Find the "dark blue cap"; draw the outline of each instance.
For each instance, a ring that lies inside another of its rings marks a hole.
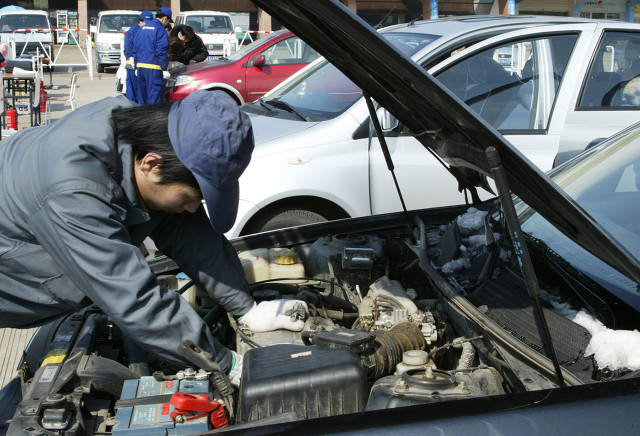
[[[180,160],[195,176],[203,194],[212,226],[218,233],[224,233],[231,229],[236,219],[239,200],[239,178],[249,164],[254,146],[254,138],[250,119],[230,96],[223,91],[197,91],[172,105],[168,119],[168,130],[171,142]]]
[[[149,21],[153,19],[153,15],[152,15],[151,11],[147,10],[143,10],[140,15],[140,19],[141,18],[146,21]]]
[[[170,22],[172,23],[174,22],[172,18],[172,11],[170,8],[162,6],[158,11],[156,15],[159,13],[161,13],[167,16],[168,17]]]

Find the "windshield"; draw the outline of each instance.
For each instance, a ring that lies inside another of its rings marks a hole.
[[[49,28],[48,20],[46,16],[37,14],[4,14],[0,16],[0,32],[11,32],[18,29],[41,28]]]
[[[230,17],[222,15],[190,15],[186,17],[185,24],[192,27],[196,33],[230,33],[233,29],[232,23]]]
[[[101,33],[118,33],[127,31],[131,27],[138,24],[139,15],[135,14],[125,14],[121,15],[114,15],[102,16],[100,23],[99,30],[97,30]]]
[[[279,36],[285,32],[278,32],[269,34],[259,39],[258,39],[247,45],[242,46],[240,49],[232,53],[227,59],[233,61],[239,60],[247,54],[256,49],[266,45],[273,39]]]
[[[325,60],[323,60],[308,69],[295,80],[288,81],[285,86],[268,95],[268,100],[275,100],[282,101],[294,108],[306,114],[314,121],[320,121],[333,118],[343,113],[362,96],[362,91],[338,69]],[[438,35],[431,35],[407,33],[388,33],[381,33],[387,39],[400,51],[407,56],[411,56],[438,38]]]
[[[551,178],[608,232],[635,257],[640,258],[640,176],[640,124],[635,127],[588,151],[550,173]],[[517,207],[523,230],[540,239],[566,260],[599,282],[624,289],[637,299],[635,284],[582,249],[558,231],[529,207],[520,201]]]

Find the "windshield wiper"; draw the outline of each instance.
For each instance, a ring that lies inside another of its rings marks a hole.
[[[289,104],[283,101],[275,99],[273,99],[265,102],[261,101],[259,102],[264,105],[265,103],[274,107],[280,108],[292,113],[293,113],[303,120],[306,121],[311,121],[310,117],[304,113],[296,109]]]
[[[259,104],[261,106],[269,110],[269,111],[273,111],[274,109],[274,107],[268,104],[265,101],[263,97],[259,97],[257,100],[257,101]]]

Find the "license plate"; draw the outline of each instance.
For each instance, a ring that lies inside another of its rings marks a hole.
[[[206,61],[217,60],[221,57],[217,56],[211,56],[211,55],[206,58]]]

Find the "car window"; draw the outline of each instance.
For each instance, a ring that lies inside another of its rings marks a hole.
[[[26,14],[22,15],[12,14],[8,14],[4,15],[0,15],[0,32],[11,32],[17,29],[40,28],[49,28],[49,24],[46,16],[37,14]]]
[[[640,106],[640,34],[629,32],[607,32],[601,42],[592,61],[579,102],[579,109],[595,109],[600,110],[604,108],[617,110],[636,109]]]
[[[250,43],[250,44],[242,46],[236,51],[231,53],[232,54],[226,58],[230,61],[236,61],[242,58],[249,53],[262,47],[267,46],[271,43],[273,39],[277,38],[282,34],[276,32],[275,33],[271,33]]]
[[[265,65],[294,65],[310,63],[318,57],[318,53],[302,40],[294,36],[277,42],[262,52],[261,54],[265,56]]]
[[[125,31],[132,27],[138,23],[139,15],[133,14],[127,15],[111,15],[102,17],[100,25],[99,32],[104,33],[120,33]]]
[[[362,91],[338,69],[325,60],[312,67],[294,80],[286,81],[284,85],[270,94],[270,99],[280,100],[308,115],[314,121],[319,121],[331,119],[341,114],[362,97]],[[438,38],[437,35],[407,33],[397,32],[386,32],[381,34],[398,49],[406,55],[411,56]]]
[[[437,79],[483,118],[500,131],[542,131],[546,130],[560,83],[577,39],[577,35],[555,35],[550,37],[517,40],[474,53],[446,70],[436,75]]]
[[[230,33],[233,29],[232,23],[229,17],[225,16],[214,16],[208,15],[203,16],[191,15],[186,18],[186,25],[191,26],[196,33]]]

